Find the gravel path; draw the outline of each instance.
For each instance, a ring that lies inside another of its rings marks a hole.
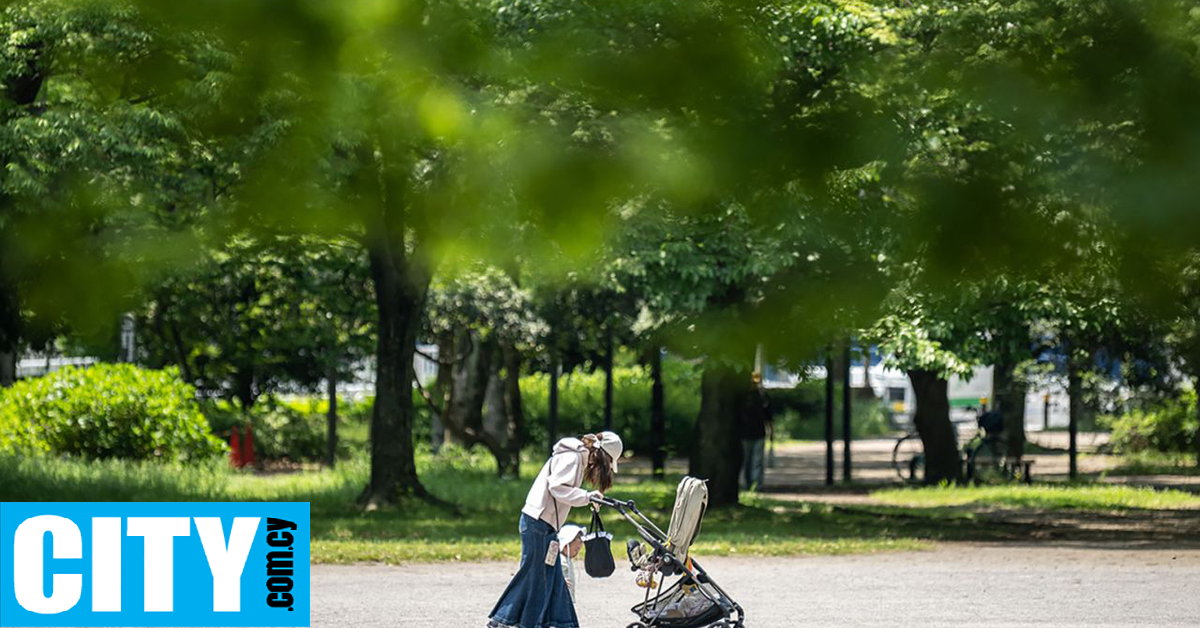
[[[1037,626],[1046,627],[1200,626],[1200,549],[1135,549],[1115,547],[1007,544],[994,546],[944,545],[934,551],[836,557],[758,559],[713,558],[704,566],[747,610],[749,628],[768,628],[792,626],[887,627]],[[313,566],[313,626],[482,628],[485,616],[516,567],[508,562],[401,566]],[[630,573],[621,571],[607,580],[584,579],[580,585],[579,613],[583,627],[624,627],[633,619],[627,608],[641,598]]]

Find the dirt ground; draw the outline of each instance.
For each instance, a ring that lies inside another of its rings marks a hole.
[[[823,490],[825,477],[825,442],[786,442],[775,446],[774,463],[766,471],[765,489],[771,492],[794,493],[809,493]],[[842,484],[843,443],[835,442],[835,479],[839,495],[856,489],[864,491],[886,485],[901,485],[892,463],[892,454],[897,438],[887,437],[856,440],[852,442],[852,487]],[[1078,471],[1085,476],[1104,475],[1097,480],[1107,483],[1187,490],[1200,492],[1200,475],[1114,475],[1110,473],[1120,462],[1119,457],[1102,453],[1103,446],[1108,442],[1109,434],[1097,432],[1079,433]],[[1066,453],[1069,436],[1064,432],[1028,432],[1028,440],[1042,449],[1025,457],[1034,463],[1031,470],[1034,481],[1064,481],[1068,479],[1069,459]],[[635,458],[623,463],[621,481],[633,481],[650,474],[650,462],[643,458]],[[687,459],[670,459],[668,463],[668,472],[682,474],[687,472]],[[964,432],[959,439],[965,441],[971,434]]]
[[[1009,531],[1003,544],[942,543],[931,551],[800,558],[715,558],[701,561],[716,580],[746,609],[748,628],[800,626],[875,627],[1129,627],[1200,626],[1200,513],[1189,511],[1132,511],[1093,513],[977,509],[973,514],[980,524]],[[516,568],[515,562],[392,565],[313,566],[312,626],[483,628],[489,611]],[[854,486],[824,487],[824,443],[791,443],[777,447],[775,467],[768,471],[766,488],[773,498],[828,502],[837,507],[859,508],[873,505],[870,490],[897,482],[890,463],[894,439],[874,439],[854,442]],[[577,606],[582,627],[625,627],[635,618],[628,609],[642,599],[629,571],[620,571],[610,579],[582,579]],[[1100,435],[1081,435],[1081,472],[1097,473],[1111,468],[1116,459],[1095,453]],[[1038,479],[1059,479],[1066,475],[1066,456],[1052,452],[1035,456]],[[1164,482],[1188,490],[1200,489],[1200,478],[1155,478],[1135,483],[1156,486]],[[1048,433],[1031,437],[1046,449],[1065,447],[1065,434]],[[624,468],[626,481],[649,473],[648,461],[634,459]],[[686,461],[671,460],[670,472],[686,472]],[[837,470],[840,482],[841,450],[838,442]]]
[[[749,628],[797,626],[880,627],[926,626],[1155,627],[1200,625],[1200,549],[1057,544],[995,545],[946,544],[932,551],[834,557],[754,559],[717,558],[704,562],[711,575],[745,607]],[[418,626],[434,628],[479,628],[517,565],[502,563],[428,564],[394,567],[366,565],[313,567],[312,626]],[[629,572],[621,571],[604,581],[584,577],[580,584],[578,609],[582,627],[626,626],[633,618],[628,609],[641,598]]]
[[[768,471],[766,482],[768,488],[783,489],[823,484],[825,475],[825,444],[802,442],[776,445],[775,467]],[[899,482],[892,464],[892,451],[897,440],[893,438],[875,438],[852,441],[853,478],[857,483],[876,484]],[[1028,435],[1029,441],[1043,447],[1062,451],[1026,455],[1033,463],[1032,472],[1035,479],[1044,480],[1066,479],[1070,463],[1066,454],[1067,434],[1058,432],[1034,433]],[[1079,438],[1079,472],[1086,474],[1095,474],[1110,470],[1118,461],[1116,457],[1097,453],[1096,449],[1107,441],[1107,434],[1095,433],[1082,433]],[[836,479],[840,482],[842,478],[842,442],[835,442],[835,459]]]

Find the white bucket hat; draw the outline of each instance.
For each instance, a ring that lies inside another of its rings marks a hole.
[[[565,547],[586,532],[584,528],[577,525],[569,524],[562,527],[558,533],[558,539],[561,547]]]
[[[605,431],[597,434],[597,446],[604,450],[611,458],[613,474],[617,473],[618,462],[623,452],[623,444],[621,439],[616,433],[609,431]]]

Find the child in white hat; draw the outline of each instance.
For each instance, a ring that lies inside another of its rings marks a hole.
[[[562,527],[558,533],[558,538],[563,558],[560,562],[572,601],[576,601],[576,580],[575,571],[572,559],[578,555],[583,545],[582,537],[585,532],[584,528],[577,525],[570,524]]]

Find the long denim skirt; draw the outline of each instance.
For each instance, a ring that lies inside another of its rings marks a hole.
[[[552,525],[522,513],[519,524],[522,547],[520,567],[490,614],[492,624],[512,628],[579,628],[578,619],[559,563],[561,555],[554,565],[545,565],[545,558],[551,542],[557,535]]]

